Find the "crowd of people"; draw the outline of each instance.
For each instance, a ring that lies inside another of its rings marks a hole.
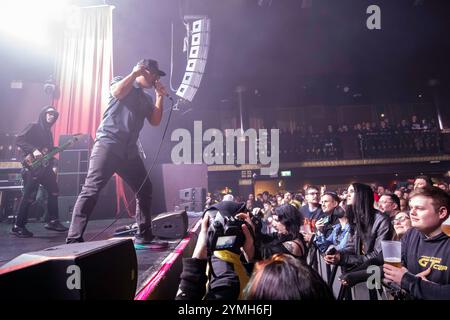
[[[192,258],[185,258],[177,299],[236,299],[240,298],[252,300],[329,299],[352,299],[349,289],[357,284],[366,282],[370,274],[366,271],[369,266],[377,266],[382,274],[380,281],[390,299],[450,299],[450,243],[449,232],[445,227],[450,211],[450,199],[448,183],[442,182],[434,183],[429,177],[421,175],[416,177],[413,184],[393,190],[384,187],[357,183],[350,184],[346,190],[328,190],[324,187],[307,186],[299,193],[288,192],[273,194],[266,192],[256,195],[250,194],[244,203],[229,193],[221,201],[208,204],[203,217],[201,230]],[[383,261],[382,241],[401,241],[401,264],[394,266]],[[333,282],[319,274],[318,265],[324,262],[332,268],[340,267],[342,274],[339,278],[341,289],[338,295],[333,294]],[[240,233],[241,240],[232,247],[219,247],[221,236],[238,241]],[[367,287],[370,297],[379,297],[372,288]]]
[[[361,158],[373,158],[399,156],[434,155],[442,154],[444,148],[442,134],[434,120],[420,119],[414,115],[409,121],[405,119],[394,122],[385,117],[376,122],[363,122],[352,125],[348,124],[330,124],[319,126],[308,124],[299,124],[295,120],[282,126],[273,126],[272,129],[279,129],[279,153],[280,161],[287,162],[323,160],[341,160]],[[210,142],[204,140],[203,148],[207,147]],[[271,142],[268,138],[269,150]]]
[[[352,125],[344,124],[338,126],[328,125],[322,128],[315,128],[311,125],[305,126],[296,126],[289,130],[282,130],[280,134],[280,157],[288,162],[300,159],[307,160],[333,160],[346,158],[345,146],[353,145],[358,152],[360,157],[384,157],[394,155],[398,156],[424,154],[439,154],[442,149],[438,127],[434,120],[420,119],[414,114],[410,121],[403,119],[397,123],[392,123],[388,118],[384,117],[378,122],[363,122]]]

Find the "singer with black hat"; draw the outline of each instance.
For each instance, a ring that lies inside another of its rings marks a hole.
[[[160,81],[160,77],[166,74],[159,69],[157,61],[150,59],[143,59],[136,64],[131,73],[124,77],[115,77],[111,83],[108,105],[96,134],[95,144],[92,150],[86,180],[75,204],[67,239],[67,243],[84,242],[83,235],[91,214],[95,206],[100,192],[115,172],[132,188],[137,200],[136,220],[138,228],[135,238],[135,244],[150,244],[153,240],[151,225],[152,186],[143,162],[139,155],[137,140],[146,118],[152,126],[158,126],[162,120],[164,98],[167,94],[165,87]],[[155,100],[148,94],[143,89],[155,88]]]

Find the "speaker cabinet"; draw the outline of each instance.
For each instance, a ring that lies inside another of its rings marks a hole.
[[[205,16],[200,19],[188,24],[190,25],[192,31],[191,36],[191,46],[183,80],[178,89],[176,95],[183,99],[191,102],[193,99],[198,89],[205,70],[208,54],[210,43],[210,20]]]
[[[188,188],[180,190],[180,200],[183,202],[201,202],[204,204],[206,200],[206,192],[205,188],[199,187],[195,187],[193,188]]]
[[[129,239],[121,239],[117,240],[107,240],[56,246],[44,250],[22,254],[0,268],[0,299],[28,299],[32,300],[41,299],[75,300],[124,299],[130,300],[134,298],[137,284],[137,260],[133,241]]]
[[[188,223],[188,219],[186,211],[180,211],[176,212],[163,213],[158,215],[152,221],[152,231],[154,235],[161,238],[174,239],[180,238],[184,237],[187,233]]]
[[[154,186],[158,185],[162,185],[162,188],[153,188],[152,212],[170,212],[178,210],[180,205],[180,190],[191,188],[193,185],[206,190],[208,183],[208,169],[206,164],[201,164],[197,165],[193,164],[185,165],[167,164],[163,164],[157,167],[151,174],[151,180]],[[201,202],[201,193],[196,193],[196,199]],[[193,200],[188,200],[184,202],[192,201]]]
[[[89,150],[64,150],[60,155],[58,166],[58,173],[85,173],[88,171],[89,159]]]
[[[179,208],[186,211],[191,212],[200,212],[204,211],[205,202],[184,202],[179,205]]]
[[[116,217],[117,208],[116,189],[115,176],[113,176],[102,190],[100,193],[98,200],[90,219],[94,220],[107,219],[112,219]],[[66,185],[64,183],[70,180],[66,180],[70,176],[77,176],[75,175],[64,175],[63,183],[59,181],[60,193],[61,194],[58,198],[59,217],[61,221],[71,221],[72,217],[73,209],[79,193],[84,182],[84,178],[83,177],[82,182],[78,189],[79,190],[76,194],[72,194],[66,190],[74,191],[74,186],[67,184],[67,190],[63,189]],[[74,182],[77,183],[78,179]]]
[[[88,134],[82,134],[82,135],[78,137],[78,140],[68,147],[66,150],[91,150],[93,145],[93,141],[92,137]],[[59,138],[59,145],[62,145],[73,138],[75,136],[71,135],[61,135]]]
[[[116,217],[117,207],[115,198],[108,196],[100,196],[89,220],[113,219]],[[73,210],[78,196],[59,196],[58,199],[59,216],[61,221],[70,222],[72,218]]]
[[[80,193],[86,177],[87,173],[58,173],[58,182],[59,192],[60,196],[76,196]]]

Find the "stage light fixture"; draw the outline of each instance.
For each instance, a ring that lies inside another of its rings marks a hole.
[[[31,0],[17,0],[15,1],[2,1],[0,4],[0,32],[11,35],[18,39],[33,43],[35,46],[39,45],[43,47],[49,44],[55,35],[52,29],[52,25],[57,22],[62,20],[68,5],[68,0],[43,0],[39,1]]]

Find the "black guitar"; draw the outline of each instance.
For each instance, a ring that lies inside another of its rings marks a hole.
[[[71,145],[77,141],[80,134],[78,134],[73,136],[73,138],[63,144],[63,145],[56,147],[49,151],[45,149],[41,151],[44,157],[36,158],[31,154],[27,155],[23,161],[22,160],[22,165],[25,170],[30,172],[36,174],[43,168],[47,167],[50,163],[51,159],[57,154],[65,150]]]

